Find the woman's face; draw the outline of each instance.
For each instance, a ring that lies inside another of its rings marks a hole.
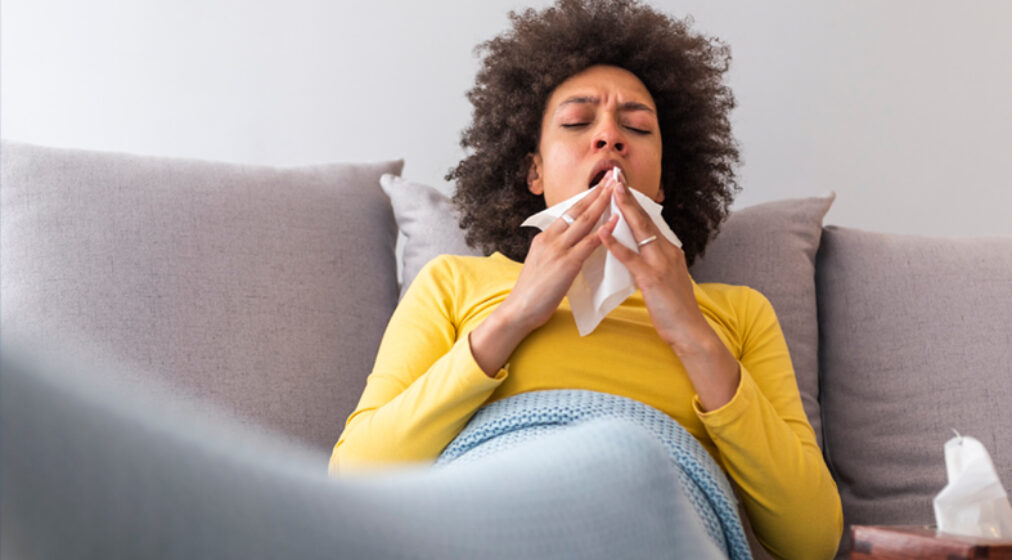
[[[533,155],[528,177],[529,191],[536,195],[544,195],[547,207],[559,203],[597,184],[604,171],[616,165],[622,169],[627,186],[634,188],[658,202],[663,201],[663,191],[660,186],[662,145],[656,110],[652,97],[644,85],[634,74],[615,66],[597,65],[571,76],[553,91],[542,119],[541,134],[538,152]]]

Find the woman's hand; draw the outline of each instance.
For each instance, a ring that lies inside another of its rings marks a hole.
[[[613,192],[612,180],[605,180],[565,213],[574,221],[569,223],[563,218],[559,218],[534,238],[516,284],[506,299],[468,336],[473,358],[486,375],[494,376],[519,344],[530,332],[547,322],[559,305],[581,269],[584,262],[602,242],[598,232],[614,225],[614,219],[594,232],[596,225],[608,205]]]
[[[529,332],[544,324],[557,309],[587,259],[602,242],[595,226],[608,206],[613,190],[614,179],[609,175],[586,196],[565,212],[574,221],[570,224],[563,218],[557,219],[546,229],[534,237],[524,264],[514,288],[500,307],[509,314],[511,320],[526,327]]]
[[[654,237],[654,240],[640,246],[638,254],[617,241],[611,234],[614,228],[614,219],[598,233],[608,250],[626,266],[642,294],[651,319],[658,334],[677,354],[685,367],[704,407],[708,410],[718,408],[730,400],[736,391],[739,379],[739,364],[706,321],[696,301],[684,253],[680,248],[667,241],[624,184],[620,181],[614,188],[614,197],[635,238],[641,241]]]

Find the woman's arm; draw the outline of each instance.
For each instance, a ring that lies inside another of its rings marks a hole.
[[[487,376],[474,360],[466,337],[459,338],[458,331],[460,307],[467,297],[457,273],[460,263],[449,257],[439,257],[426,265],[409,288],[392,316],[380,345],[375,364],[356,409],[348,419],[330,460],[330,474],[357,468],[412,461],[432,461],[461,430],[469,419],[506,377],[506,371],[498,370]]]
[[[602,244],[595,226],[609,204],[613,189],[614,178],[608,173],[602,182],[565,213],[573,219],[571,224],[560,218],[533,239],[522,269],[515,286],[501,306],[472,333],[471,342],[475,357],[485,372],[489,373],[502,366],[523,339],[532,331],[545,323],[556,310],[589,256]],[[614,226],[614,220],[600,229]]]
[[[741,490],[743,502],[753,527],[762,544],[775,555],[784,558],[832,558],[836,551],[843,528],[842,508],[837,487],[828,470],[802,405],[787,345],[773,308],[766,298],[754,290],[746,290],[747,300],[736,303],[742,336],[741,374],[739,387],[731,400],[719,409],[703,410],[698,399],[694,403],[697,413],[719,451],[725,468]]]
[[[516,283],[505,301],[468,334],[459,332],[464,314],[468,313],[470,294],[481,291],[481,286],[467,285],[474,279],[462,279],[454,273],[451,259],[440,257],[424,267],[395,311],[382,340],[374,367],[355,412],[350,416],[331,456],[330,473],[359,466],[408,461],[432,461],[448,445],[507,375],[503,367],[519,343],[553,314],[588,256],[601,244],[594,227],[607,205],[612,190],[603,184],[573,206],[568,213],[575,219],[571,225],[560,219],[536,237]]]
[[[625,187],[618,187],[615,198],[637,239],[657,238],[636,253],[617,242],[607,230],[601,232],[602,240],[611,252],[627,266],[641,292],[656,331],[680,359],[697,393],[692,404],[720,453],[725,468],[742,490],[746,510],[758,537],[771,552],[785,558],[829,558],[835,553],[842,530],[842,511],[838,490],[828,471],[802,407],[787,347],[771,304],[755,290],[743,291],[747,296],[732,306],[743,313],[738,324],[744,336],[740,360],[733,355],[702,315],[682,250],[661,238],[659,231]]]
[[[642,294],[652,322],[660,338],[667,343],[680,358],[700,400],[707,409],[715,409],[725,404],[732,398],[739,383],[739,370],[737,362],[706,322],[699,308],[683,251],[667,241],[621,180],[616,186],[614,198],[637,240],[655,239],[634,251],[619,243],[611,234],[615,223],[600,232],[600,237],[610,252],[626,266]]]

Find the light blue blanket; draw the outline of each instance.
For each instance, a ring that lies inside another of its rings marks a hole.
[[[734,560],[751,558],[750,550],[737,511],[737,503],[730,484],[717,464],[697,440],[667,414],[644,403],[632,399],[600,392],[581,390],[552,390],[519,394],[484,406],[474,415],[465,428],[445,449],[436,462],[436,466],[459,465],[518,447],[547,433],[554,432],[587,420],[604,418],[633,424],[644,429],[666,446],[683,487],[708,535],[723,553]]]
[[[648,431],[623,418],[592,418],[528,440],[514,452],[494,453],[479,461],[467,461],[509,439],[491,440],[437,469],[424,464],[362,476],[327,478],[325,454],[285,445],[196,406],[175,406],[160,392],[146,391],[117,367],[65,356],[47,347],[45,353],[11,351],[6,342],[0,357],[0,471],[3,489],[0,493],[0,558],[276,559],[329,560],[336,557],[408,560],[484,559],[593,560],[679,558],[718,560],[725,556],[707,534],[671,464],[666,447]],[[564,415],[575,420],[584,408],[573,400]],[[482,413],[470,433],[499,410],[502,405]],[[527,423],[551,422],[534,408]]]

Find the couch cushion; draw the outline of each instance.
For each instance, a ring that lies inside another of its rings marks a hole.
[[[459,218],[447,196],[434,188],[427,185],[407,181],[393,174],[381,176],[380,182],[382,189],[390,198],[398,229],[403,237],[403,252],[401,260],[401,296],[424,265],[433,258],[441,254],[481,256],[481,251],[468,247],[464,239],[464,232],[459,225]]]
[[[694,264],[690,272],[697,282],[719,282],[751,286],[766,295],[774,306],[789,346],[805,410],[821,443],[821,425],[818,398],[818,340],[815,286],[815,256],[818,249],[823,219],[835,198],[835,192],[825,196],[777,201],[757,205],[732,212],[718,236],[708,247],[705,255]],[[424,264],[439,254],[480,254],[477,250],[468,248],[449,199],[432,187],[402,180],[397,176],[381,180],[385,192],[390,196],[398,226],[404,236],[403,283],[407,287]]]
[[[876,233],[831,226],[825,229],[818,258],[821,387],[826,452],[840,489],[846,524],[933,524],[932,499],[946,483],[943,444],[953,436],[952,429],[979,439],[989,451],[1006,488],[1012,481],[1012,318],[1012,238],[942,238]]]
[[[823,218],[835,199],[835,192],[825,196],[783,200],[759,204],[733,212],[722,227],[720,232],[707,248],[703,257],[697,260],[690,271],[697,282],[718,282],[749,286],[764,294],[773,305],[788,345],[805,412],[820,444],[822,439],[818,378],[818,317],[815,284],[815,260],[820,242]]]
[[[359,397],[397,294],[393,249],[397,234],[390,207],[377,182],[382,173],[399,173],[402,161],[278,168],[58,149],[8,142],[2,145],[2,261],[2,329],[20,335],[101,350],[114,359],[167,381],[181,396],[196,395],[220,404],[241,419],[323,448],[331,448]]]

